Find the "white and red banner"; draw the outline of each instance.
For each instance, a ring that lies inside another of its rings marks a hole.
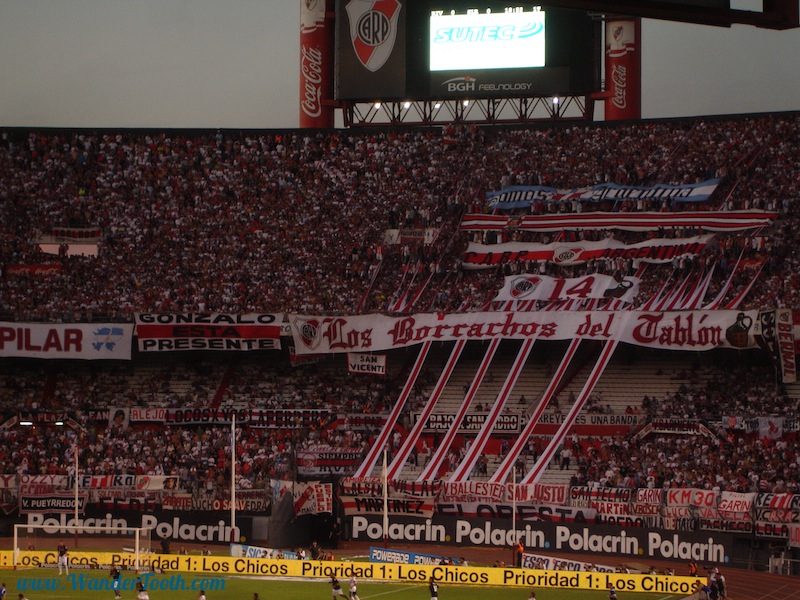
[[[755,493],[745,493],[722,491],[720,497],[717,507],[718,511],[728,518],[733,518],[737,517],[742,513],[750,513],[753,509],[757,494]]]
[[[339,495],[383,497],[383,477],[366,476],[366,477],[345,477],[339,480]],[[441,481],[413,481],[388,479],[389,494],[399,494],[405,496],[414,496],[418,497],[437,496],[441,491]]]
[[[511,216],[499,214],[467,214],[462,219],[460,229],[464,231],[495,231],[508,229],[521,231],[558,232],[566,230],[603,230],[614,229],[639,232],[656,231],[663,228],[693,228],[716,232],[735,232],[761,228],[769,225],[777,218],[777,213],[758,210],[738,210],[740,211],[660,212],[639,211],[635,212],[607,212],[549,213],[539,215]]]
[[[693,488],[679,488],[675,489],[667,489],[665,497],[665,503],[667,507],[696,507],[717,508],[719,497],[720,492],[716,491]]]
[[[616,567],[566,559],[540,555],[524,553],[522,559],[522,568],[526,569],[570,571],[588,571],[612,573],[618,572]]]
[[[121,323],[46,323],[0,322],[0,357],[10,357],[97,360],[131,360],[133,325]]]
[[[357,448],[341,448],[320,444],[299,449],[296,453],[297,471],[301,476],[351,475],[360,463],[362,458],[361,450]]]
[[[531,300],[544,301],[554,301],[570,299],[580,300],[591,299],[618,299],[624,302],[631,302],[638,293],[641,279],[633,276],[617,277],[601,274],[595,274],[577,278],[557,278],[544,275],[526,274],[505,276],[504,284],[495,297],[494,302]]]
[[[706,248],[714,236],[709,234],[685,238],[663,238],[651,239],[632,244],[627,244],[612,238],[594,241],[559,242],[546,244],[541,243],[510,242],[495,244],[482,244],[470,242],[462,260],[462,267],[466,269],[487,269],[501,265],[524,261],[542,261],[566,266],[580,264],[593,260],[608,259],[630,259],[648,263],[667,263],[679,258],[696,256]]]
[[[347,361],[348,367],[348,372],[359,374],[368,374],[382,376],[386,376],[386,354],[348,353]]]
[[[498,339],[529,339],[556,340],[589,339],[602,341],[615,340],[639,346],[676,350],[704,351],[719,348],[745,348],[756,347],[752,330],[757,313],[752,311],[710,310],[688,311],[631,311],[613,312],[601,311],[485,312],[450,314],[425,313],[406,316],[392,316],[377,314],[353,316],[318,316],[290,315],[290,323],[298,354],[383,351],[416,345],[425,342],[464,341],[484,341]]]
[[[433,496],[411,496],[392,494],[387,496],[386,511],[390,516],[400,516],[426,518],[432,517],[434,513],[435,503]],[[384,499],[372,496],[342,496],[341,499],[344,510],[346,516],[384,513]]]
[[[47,277],[60,274],[62,271],[62,265],[59,263],[51,263],[47,264],[30,264],[8,265],[3,268],[4,277],[21,275],[37,277]]]
[[[129,474],[124,475],[83,475],[79,478],[78,485],[79,489],[113,489],[128,488],[140,491],[152,491],[171,490],[175,488],[178,480],[178,476],[150,475],[144,475],[140,476]],[[70,475],[67,479],[68,488],[74,486],[74,477]]]
[[[18,494],[23,495],[36,495],[49,494],[54,491],[67,489],[68,480],[68,476],[64,475],[36,475],[20,474]],[[3,479],[8,477],[6,474]]]
[[[457,482],[443,481],[440,494],[438,501],[443,503],[452,502],[467,502],[500,503],[505,501],[506,495],[506,483],[494,483],[483,481],[465,481]]]
[[[136,315],[136,333],[140,352],[212,350],[246,351],[279,349],[283,314],[255,313],[237,314],[215,313],[186,313],[174,314],[140,313]]]
[[[796,548],[800,548],[800,524],[787,524],[788,536],[788,543],[789,547]]]
[[[302,483],[296,482],[293,486],[294,510],[296,515],[327,513],[333,513],[333,495],[332,484],[328,483],[325,484],[316,482],[312,483]]]
[[[797,370],[795,350],[795,337],[792,310],[788,309],[779,309],[775,311],[777,347],[779,353],[782,379],[783,383],[793,383],[797,381]]]

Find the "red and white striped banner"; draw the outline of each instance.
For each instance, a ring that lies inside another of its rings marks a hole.
[[[667,263],[684,256],[695,256],[701,253],[715,236],[703,235],[686,238],[654,239],[632,244],[627,244],[611,238],[598,241],[559,242],[550,244],[536,243],[512,242],[487,245],[487,244],[470,243],[463,257],[462,266],[466,269],[487,269],[500,265],[523,261],[544,261],[561,265],[577,265],[591,260],[606,259],[637,259],[642,262],[653,263]]]
[[[603,230],[614,229],[630,231],[656,231],[663,228],[693,228],[717,232],[732,232],[756,229],[770,225],[777,218],[777,213],[759,210],[741,210],[737,211],[667,212],[599,212],[565,213],[517,216],[479,214],[468,214],[463,217],[460,227],[462,231],[485,231],[511,229],[527,231],[556,232],[567,230]]]

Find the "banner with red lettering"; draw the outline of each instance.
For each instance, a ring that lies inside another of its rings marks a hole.
[[[0,322],[0,357],[14,357],[60,359],[103,360],[131,360],[133,335],[133,325],[121,323],[36,323]]]
[[[4,267],[3,272],[4,276],[14,276],[23,275],[37,277],[48,277],[62,273],[62,265],[59,263],[50,263],[48,264],[34,264],[12,265],[8,265]]]
[[[672,228],[691,228],[717,232],[737,232],[769,226],[777,217],[777,213],[758,210],[742,210],[736,211],[666,212],[638,211],[634,212],[610,212],[604,211],[571,213],[549,213],[532,215],[468,214],[463,217],[459,227],[463,231],[498,231],[502,230],[548,232],[599,230],[605,231],[611,229],[646,232]],[[504,192],[508,198],[533,196],[537,197],[550,195],[546,188],[513,188],[517,191]],[[682,193],[688,190],[677,188],[671,191]],[[609,192],[607,187],[602,193]]]
[[[411,496],[392,494],[387,496],[386,513],[391,516],[402,516],[424,518],[431,518],[434,513],[434,496]],[[370,496],[342,496],[341,499],[344,510],[346,516],[384,513],[384,502],[382,498]]]
[[[750,513],[753,509],[757,494],[755,493],[745,493],[725,491],[721,492],[719,501],[717,508],[723,516],[736,515],[743,513]]]
[[[709,234],[683,238],[655,238],[632,244],[628,244],[612,238],[595,241],[559,242],[549,243],[508,242],[495,244],[482,244],[470,242],[462,260],[462,267],[469,270],[488,269],[501,265],[525,261],[543,261],[565,266],[581,264],[591,260],[612,259],[632,259],[648,263],[669,263],[679,258],[696,256],[706,248],[714,236]]]
[[[36,475],[20,474],[18,494],[32,495],[45,494],[49,494],[54,491],[67,489],[68,481],[68,476],[64,475]]]
[[[678,488],[665,490],[665,503],[667,507],[698,507],[717,508],[718,502],[720,492],[716,491],[693,488]]]
[[[639,292],[640,278],[632,276],[626,277],[617,277],[601,274],[595,274],[577,278],[557,278],[544,275],[521,274],[505,277],[504,285],[498,292],[493,301],[497,302],[533,300],[538,301],[554,301],[570,299],[580,300],[612,298],[627,302],[631,302]]]
[[[789,309],[776,309],[776,329],[777,345],[779,353],[781,369],[781,374],[783,383],[793,383],[797,381],[797,371],[795,349],[795,343],[794,328],[792,314],[793,311]]]
[[[513,495],[515,502],[520,503],[540,503],[554,505],[566,505],[569,497],[568,490],[569,486],[560,484],[544,484],[540,483],[526,484],[519,484],[507,483],[506,497],[509,502]]]
[[[139,350],[143,352],[214,350],[241,351],[280,349],[282,314],[249,313],[243,314],[209,313],[185,313],[177,314],[137,313],[136,318],[136,332]]]
[[[428,313],[405,316],[393,316],[377,314],[354,316],[317,316],[291,315],[290,324],[298,353],[327,353],[380,351],[411,346],[428,341],[486,341],[496,339],[528,339],[534,337],[544,340],[590,339],[600,341],[617,340],[634,345],[675,350],[705,351],[720,348],[750,348],[756,346],[752,330],[757,315],[756,311],[697,310],[664,312],[636,311],[609,312],[597,311],[485,312],[449,314]]]

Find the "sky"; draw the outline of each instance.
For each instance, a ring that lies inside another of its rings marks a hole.
[[[0,0],[0,127],[292,128],[298,126],[299,17],[301,0]],[[644,19],[642,26],[642,117],[647,118],[800,110],[800,30],[772,31],[745,26],[722,28]],[[749,9],[754,0],[733,0],[732,7]]]

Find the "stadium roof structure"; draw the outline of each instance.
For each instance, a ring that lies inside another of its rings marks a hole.
[[[800,27],[800,0],[763,0],[762,11],[736,9],[732,8],[730,0],[608,0],[604,1],[582,0],[547,0],[542,3],[550,6],[585,10],[589,12],[612,14],[727,27],[736,24],[752,25],[758,28],[781,30]]]

